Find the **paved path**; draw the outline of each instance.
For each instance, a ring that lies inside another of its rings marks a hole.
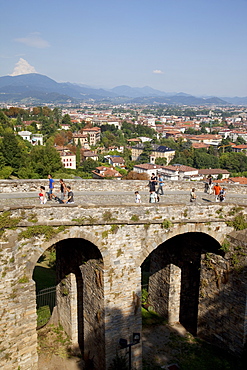
[[[135,199],[134,192],[127,192],[119,191],[115,192],[107,191],[98,192],[100,191],[92,192],[89,191],[85,192],[74,192],[75,204],[88,204],[86,203],[94,204],[133,204]],[[36,192],[26,192],[24,193],[0,193],[0,207],[24,205],[39,205],[39,199]],[[160,204],[190,204],[189,200],[190,198],[189,191],[175,191],[165,191],[163,196],[160,196]],[[226,202],[247,205],[247,195],[231,193],[228,193],[226,197]],[[215,201],[215,196],[206,194],[202,192],[197,192],[197,205],[204,205]],[[146,205],[149,201],[149,195],[148,191],[140,192],[142,203]],[[59,204],[53,200],[50,204]]]

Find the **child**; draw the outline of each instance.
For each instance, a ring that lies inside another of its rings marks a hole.
[[[195,188],[192,188],[190,195],[190,202],[195,202],[196,200]]]
[[[138,191],[135,191],[135,203],[141,203],[141,197]]]
[[[40,192],[39,194],[40,204],[45,204],[47,201],[45,192],[45,188],[44,186],[40,186]]]
[[[226,201],[225,200],[226,191],[224,187],[222,190],[220,190],[219,198],[220,202]]]
[[[156,193],[155,192],[155,191],[150,190],[149,204],[150,203],[154,203],[158,202],[158,198]]]

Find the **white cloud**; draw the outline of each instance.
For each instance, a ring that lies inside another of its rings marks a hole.
[[[156,74],[163,74],[164,72],[160,70],[153,70],[153,73]]]
[[[45,40],[41,37],[39,32],[33,32],[35,33],[31,33],[27,36],[22,38],[16,38],[15,41],[18,42],[25,44],[25,45],[37,48],[46,48],[50,46],[49,42]]]
[[[33,73],[37,73],[37,72],[34,67],[29,64],[25,59],[21,58],[20,58],[18,62],[16,64],[13,73],[12,72],[11,76],[15,76],[25,74]]]

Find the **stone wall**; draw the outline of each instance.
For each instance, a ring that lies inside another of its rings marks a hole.
[[[1,336],[0,353],[0,366],[6,370],[18,369],[33,370],[37,369],[36,314],[35,285],[32,279],[33,271],[39,257],[51,246],[69,243],[73,246],[76,240],[92,246],[86,249],[94,251],[94,255],[87,255],[86,259],[97,259],[102,255],[102,264],[99,269],[103,274],[103,289],[91,302],[93,306],[91,312],[89,306],[86,313],[94,312],[94,317],[103,313],[103,319],[105,338],[105,359],[107,368],[115,356],[120,338],[131,339],[133,332],[141,332],[141,264],[160,245],[179,235],[187,235],[187,244],[190,239],[188,233],[195,233],[202,237],[197,239],[197,245],[203,242],[208,247],[207,237],[221,244],[234,229],[226,223],[234,217],[232,204],[209,204],[205,206],[185,205],[134,205],[126,206],[109,205],[105,206],[73,205],[67,206],[53,205],[13,208],[0,212],[1,228],[0,233],[0,272],[1,280],[0,325]],[[132,347],[133,364],[137,369],[141,369],[141,344]],[[218,310],[216,305],[215,316],[210,318],[209,336],[212,337],[216,326]],[[231,339],[234,344],[233,329],[234,322],[231,322],[226,330]],[[87,276],[93,278],[97,286],[97,278],[94,267],[90,267],[91,272]],[[200,301],[200,310],[206,312],[208,301]],[[243,292],[243,285],[234,284],[237,297],[239,287]],[[103,309],[94,302],[103,300]],[[228,291],[224,291],[224,298],[227,305]],[[90,280],[86,283],[89,289],[86,295],[90,295]],[[242,212],[247,215],[247,209],[243,208]],[[79,266],[84,265],[76,258]],[[218,295],[216,290],[210,294]],[[246,304],[241,297],[242,306]],[[91,322],[90,327],[97,325]],[[61,259],[67,255],[62,253]],[[241,323],[245,324],[241,315]]]
[[[227,347],[233,351],[242,354],[246,344],[246,327],[247,322],[246,311],[247,259],[247,236],[246,230],[232,232],[224,242],[225,253],[223,257],[212,253],[203,253],[201,263],[201,275],[198,323],[199,321],[199,335],[207,340],[210,338],[210,341],[223,348]],[[214,319],[217,315],[217,320]]]
[[[87,179],[67,180],[66,178],[65,182],[72,187],[73,191],[113,191],[128,191],[133,192],[133,189],[140,191],[144,191],[148,189],[148,180],[105,180]],[[48,191],[48,179],[36,179],[14,180],[4,180],[0,179],[0,193],[23,192],[37,192],[41,185],[45,186]],[[192,187],[195,187],[197,191],[204,191],[204,181],[180,181],[165,181],[163,189],[171,191],[190,191]],[[227,184],[228,193],[236,193],[247,194],[247,185]],[[55,179],[55,187],[58,191],[60,188],[59,179]]]

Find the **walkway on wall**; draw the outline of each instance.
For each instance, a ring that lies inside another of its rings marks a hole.
[[[135,199],[134,192],[136,189],[133,188],[133,192],[125,191],[100,191],[74,192],[76,204],[90,203],[95,204],[133,204]],[[9,206],[32,205],[39,205],[38,192],[32,192],[18,193],[12,192],[14,193],[0,193],[0,206]],[[173,190],[169,191],[164,191],[164,195],[160,197],[160,204],[177,204],[181,203],[186,204],[190,204],[189,199],[189,191],[184,191]],[[247,205],[247,194],[226,193],[226,202]],[[197,204],[204,205],[215,201],[215,196],[206,194],[202,192],[197,192]],[[149,201],[149,194],[148,189],[145,191],[140,191],[142,203],[147,204]],[[55,201],[49,203],[59,205]]]

